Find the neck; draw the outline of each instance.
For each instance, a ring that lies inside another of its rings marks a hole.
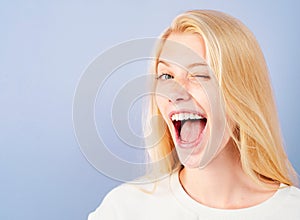
[[[239,159],[239,154],[233,144],[225,147],[221,153],[203,169],[184,167],[181,171],[179,177],[182,185],[186,192],[195,200],[203,204],[211,207],[228,209],[233,208],[239,208],[252,205],[253,204],[245,204],[244,200],[244,196],[256,190],[253,187],[254,183],[243,171]]]

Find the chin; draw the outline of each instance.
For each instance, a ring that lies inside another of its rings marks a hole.
[[[181,161],[182,165],[187,168],[191,169],[195,169],[200,167],[200,163],[199,158],[190,158],[185,161]]]
[[[175,145],[179,160],[180,160],[181,164],[188,168],[198,168],[200,167],[203,156],[204,150],[205,150],[205,146],[200,146],[205,144],[203,143],[196,147],[187,149],[177,145],[177,146]]]

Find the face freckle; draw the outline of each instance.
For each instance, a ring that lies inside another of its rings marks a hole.
[[[229,139],[229,135],[226,131],[226,120],[223,102],[221,98],[218,83],[213,73],[205,60],[206,54],[204,41],[200,35],[192,34],[178,34],[176,33],[169,36],[164,45],[160,55],[157,67],[156,99],[157,105],[169,129],[181,163],[190,167],[204,167],[216,156],[220,149],[224,148]]]

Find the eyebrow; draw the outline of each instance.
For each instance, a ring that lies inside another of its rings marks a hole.
[[[185,67],[188,69],[198,66],[207,66],[207,64],[206,63],[196,62],[198,63],[194,63],[190,64],[187,66]],[[170,67],[170,64],[168,62],[161,60],[159,60],[158,64],[161,63],[169,67]]]

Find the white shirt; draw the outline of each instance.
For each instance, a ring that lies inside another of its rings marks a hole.
[[[127,183],[117,187],[107,194],[102,203],[94,212],[89,215],[88,220],[157,220],[155,219],[172,220],[259,220],[265,219],[272,220],[300,220],[300,190],[295,187],[288,187],[279,189],[272,197],[258,205],[247,208],[229,210],[212,208],[205,206],[192,199],[183,189],[179,181],[178,172],[174,172],[173,174],[166,178],[157,182],[157,186],[154,192],[146,192],[145,190],[152,191],[154,184],[135,185]]]

